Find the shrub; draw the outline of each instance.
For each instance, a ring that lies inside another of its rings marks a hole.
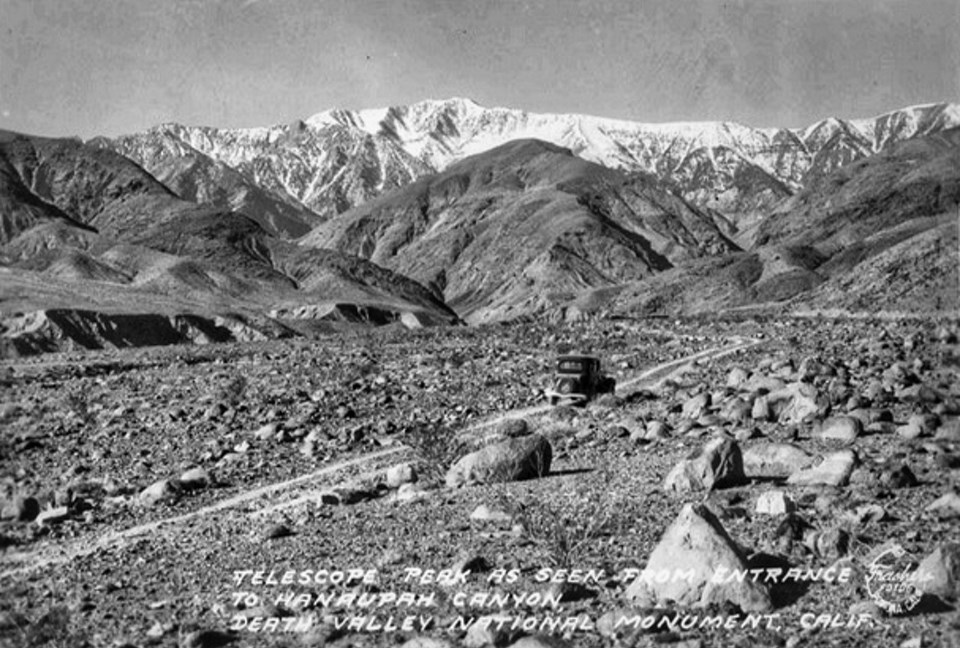
[[[418,472],[422,481],[429,485],[436,485],[442,483],[449,467],[468,451],[467,445],[458,438],[457,430],[448,424],[440,422],[417,423],[406,433],[406,442],[413,450],[418,460]]]
[[[545,553],[547,561],[555,567],[568,569],[577,567],[585,552],[608,536],[616,533],[624,527],[620,513],[624,509],[620,501],[599,486],[582,493],[574,493],[560,500],[544,501],[530,497],[520,498],[512,497],[505,492],[500,495],[500,507],[510,513],[515,523],[520,525],[523,535]]]

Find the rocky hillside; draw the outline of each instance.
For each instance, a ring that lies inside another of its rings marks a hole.
[[[58,140],[11,135],[0,142],[0,179],[7,188],[0,203],[4,234],[0,254],[4,275],[2,292],[6,347],[19,353],[57,348],[64,344],[143,344],[145,337],[109,333],[117,324],[99,314],[178,316],[184,314],[210,319],[211,328],[218,316],[263,324],[251,327],[264,335],[290,331],[284,324],[264,320],[268,314],[295,319],[304,316],[303,306],[341,320],[344,307],[359,320],[393,321],[406,317],[409,324],[452,322],[457,318],[432,291],[403,276],[337,252],[308,250],[276,238],[248,216],[183,200],[133,162],[117,153],[71,140]],[[70,313],[66,318],[50,314],[52,307]],[[158,334],[154,342],[164,343],[173,337]],[[225,339],[241,339],[247,335],[227,334]],[[91,329],[94,335],[79,334],[80,329]]]
[[[868,119],[826,119],[801,129],[751,127],[729,122],[704,122],[649,124],[573,114],[534,114],[514,109],[483,107],[468,99],[453,99],[366,110],[328,110],[292,124],[250,129],[222,129],[169,124],[116,140],[114,146],[152,170],[163,164],[156,156],[159,148],[185,146],[234,169],[256,185],[325,216],[341,213],[379,194],[446,167],[452,163],[515,139],[537,138],[567,148],[586,160],[630,172],[644,172],[675,186],[688,201],[716,209],[738,222],[751,225],[765,209],[804,186],[809,179],[828,173],[845,163],[868,156],[906,139],[922,136],[960,125],[960,105],[934,104],[910,107]]]
[[[653,184],[580,159],[570,151],[538,140],[518,140],[453,164],[442,173],[428,177],[347,212],[311,232],[301,243],[305,246],[334,249],[365,258],[436,288],[460,315],[473,322],[495,321],[542,311],[584,289],[613,285],[650,276],[687,259],[736,249],[710,217]]]

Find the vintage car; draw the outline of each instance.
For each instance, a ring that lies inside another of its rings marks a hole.
[[[557,358],[556,373],[552,386],[544,391],[550,405],[555,405],[560,403],[579,404],[584,404],[599,394],[613,393],[616,385],[615,379],[602,373],[599,358],[587,355],[562,355]]]

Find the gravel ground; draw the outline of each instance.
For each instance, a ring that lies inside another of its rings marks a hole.
[[[675,615],[723,615],[734,626],[611,633],[599,620],[610,611],[626,608],[627,570],[642,568],[668,525],[688,502],[705,502],[746,555],[773,556],[796,567],[863,566],[885,543],[896,543],[918,560],[957,537],[960,515],[925,510],[960,482],[956,340],[938,323],[747,319],[733,322],[615,320],[553,327],[535,324],[406,332],[391,330],[306,341],[129,350],[39,357],[5,364],[0,459],[4,504],[0,633],[5,645],[198,646],[392,645],[425,636],[459,645],[511,645],[533,630],[466,630],[457,622],[495,613],[544,624],[546,638],[566,645],[959,646],[960,622],[951,597],[928,597],[904,615],[877,614],[862,577],[843,584],[816,582],[775,593],[771,621],[756,629],[735,624],[739,610],[668,607],[640,611],[658,619]],[[716,434],[732,436],[743,449],[768,441],[791,442],[816,455],[838,449],[808,424],[724,417],[721,404],[748,393],[728,383],[737,366],[746,376],[810,382],[834,414],[861,409],[874,424],[850,443],[860,461],[847,486],[803,487],[768,478],[678,495],[661,487],[670,468]],[[431,465],[416,464],[421,486],[391,487],[384,476],[390,465],[447,456],[437,475],[459,456],[449,438],[458,432],[478,445],[525,430],[549,438],[554,455],[550,474],[539,479],[451,488],[426,484]],[[664,371],[581,408],[538,409],[555,353],[580,350],[598,354],[621,385],[654,366],[732,344],[733,337],[759,344]],[[811,534],[790,539],[791,518],[755,514],[756,497],[771,488],[788,492]],[[916,413],[931,416],[931,429],[910,440],[900,430]],[[684,411],[688,400],[709,393],[714,405],[694,419]],[[434,570],[471,570],[464,582],[438,582]],[[28,497],[55,513],[39,524],[29,513]],[[890,472],[906,464],[917,485],[889,481]],[[504,521],[473,519],[480,505],[506,513]],[[207,478],[187,489],[184,472],[200,467]],[[896,383],[881,396],[869,390],[886,375]],[[141,493],[168,479],[156,503]],[[666,423],[666,432],[651,439],[652,422]],[[348,625],[350,617],[365,617],[363,630]],[[501,608],[495,594],[517,595]],[[353,569],[357,580],[331,583]],[[547,569],[565,569],[552,585]],[[560,593],[573,600],[548,605]]]

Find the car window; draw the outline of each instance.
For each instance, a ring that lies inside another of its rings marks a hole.
[[[581,372],[583,368],[581,361],[565,360],[558,363],[558,369],[563,372]]]

